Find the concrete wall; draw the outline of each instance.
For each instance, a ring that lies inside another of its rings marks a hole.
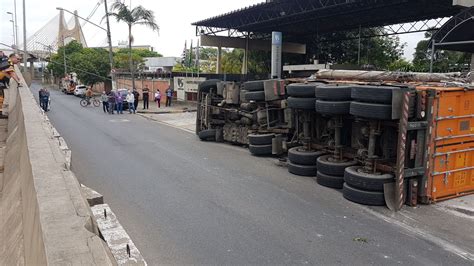
[[[135,79],[135,84],[137,89],[140,94],[140,100],[142,100],[142,89],[146,86],[148,86],[150,93],[150,101],[153,101],[154,93],[159,89],[162,95],[166,95],[165,92],[170,85],[170,80],[167,79],[165,80]],[[130,89],[132,86],[132,79],[117,79],[117,89],[125,88]],[[103,83],[99,83],[94,86],[94,92],[101,93],[104,89]]]
[[[18,88],[15,83],[9,90],[10,94],[8,125],[5,120],[0,120],[0,146],[2,142],[2,136],[6,139],[3,157],[4,171],[0,178],[0,265],[111,265],[115,264],[108,249],[102,240],[97,236],[90,209],[81,194],[79,184],[73,173],[68,168],[69,164],[64,149],[65,143],[61,143],[59,136],[37,105],[31,93],[27,87]]]

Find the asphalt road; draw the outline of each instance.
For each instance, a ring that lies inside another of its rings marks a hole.
[[[274,159],[252,157],[244,148],[225,144],[200,142],[193,134],[148,120],[138,115],[105,115],[100,108],[79,106],[79,98],[52,91],[52,109],[47,115],[68,144],[72,151],[73,169],[79,181],[103,194],[105,200],[112,208],[144,257],[150,265],[165,264],[308,264],[330,265],[339,264],[361,265],[403,264],[446,265],[469,264],[469,262],[433,243],[420,238],[373,215],[364,208],[346,201],[339,191],[320,187],[310,178],[300,177],[289,174],[286,168],[277,166]],[[38,86],[33,85],[32,90],[36,97]]]

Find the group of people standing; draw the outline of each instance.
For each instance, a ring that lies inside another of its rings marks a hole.
[[[114,114],[114,110],[119,114],[123,114],[123,103],[126,102],[128,106],[129,113],[136,113],[137,108],[140,95],[136,89],[133,89],[133,91],[129,90],[128,91],[122,90],[106,92],[102,92],[101,100],[103,104],[103,109],[104,113]],[[149,109],[150,91],[146,85],[143,89],[143,110]],[[171,106],[171,103],[173,95],[173,91],[170,87],[166,91],[166,106]],[[157,108],[161,108],[161,94],[158,89],[154,96],[154,100],[157,104]]]
[[[12,82],[16,83],[18,87],[21,87],[22,85],[18,76],[16,75],[14,66],[18,64],[21,59],[17,54],[13,53],[7,57],[2,50],[0,52],[0,95],[3,99],[2,108],[2,114],[8,115],[8,109],[9,97],[8,90],[13,84]]]

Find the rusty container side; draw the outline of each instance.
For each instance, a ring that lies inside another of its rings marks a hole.
[[[429,151],[429,164],[427,194],[432,202],[464,195],[474,193],[474,90],[451,89],[437,89],[437,96],[434,102],[434,114],[431,124],[433,132],[432,145]]]

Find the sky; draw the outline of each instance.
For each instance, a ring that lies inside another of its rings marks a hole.
[[[125,0],[125,4],[134,6],[140,5],[155,12],[156,23],[160,26],[159,34],[143,26],[134,26],[132,33],[134,37],[134,45],[152,45],[156,51],[166,56],[180,56],[183,51],[185,40],[189,46],[191,39],[196,45],[197,39],[194,26],[190,24],[195,22],[231,11],[262,2],[262,0],[241,0],[237,1],[217,0],[176,0],[168,1],[146,0]],[[34,34],[60,12],[55,7],[61,7],[70,11],[77,10],[80,17],[88,17],[98,2],[103,2],[98,0],[80,0],[76,1],[66,0],[24,0],[27,6],[26,11],[27,36]],[[3,20],[0,26],[0,43],[12,44],[12,23],[8,22],[11,18],[6,12],[14,12],[14,0],[0,0],[0,13]],[[103,46],[107,45],[105,32],[93,26],[85,24],[83,30],[88,46]],[[422,33],[400,35],[401,43],[407,43],[404,56],[407,60],[411,60],[417,42],[424,37]],[[111,17],[111,32],[113,45],[117,45],[119,41],[126,41],[128,32],[126,25],[122,23],[118,23]],[[18,32],[21,44],[23,33],[22,0],[16,0],[17,5]],[[102,3],[90,20],[106,28],[105,20],[101,21],[106,11]],[[66,14],[66,20],[70,19],[72,15]],[[108,0],[109,7],[114,0]]]

